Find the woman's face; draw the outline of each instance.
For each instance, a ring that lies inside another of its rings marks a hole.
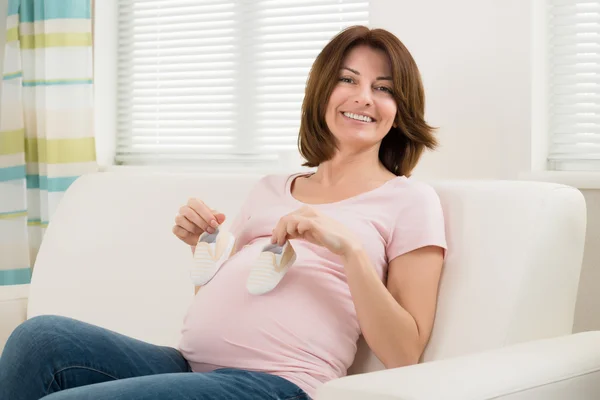
[[[346,56],[339,72],[338,81],[330,97],[327,107],[325,119],[328,127],[339,143],[340,147],[365,148],[378,144],[389,131],[393,124],[397,109],[396,103],[392,94],[393,87],[391,77],[392,73],[389,59],[384,51],[366,46],[356,46]]]

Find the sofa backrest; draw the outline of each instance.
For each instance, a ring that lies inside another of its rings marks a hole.
[[[251,187],[261,177],[256,175],[227,175],[104,172],[82,176],[67,191],[48,228],[35,265],[31,284],[28,317],[43,314],[58,314],[84,320],[152,343],[177,346],[183,317],[194,295],[188,275],[188,267],[191,257],[190,249],[170,232],[179,207],[190,197],[198,197],[226,214],[230,223]],[[439,194],[444,209],[449,250],[443,273],[433,334],[423,357],[425,361],[485,350],[524,341],[571,333],[585,234],[585,205],[582,194],[573,188],[549,183],[497,181],[431,182]],[[348,373],[358,373],[383,368],[361,338],[355,362]]]

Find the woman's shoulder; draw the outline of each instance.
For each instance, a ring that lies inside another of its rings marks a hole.
[[[440,200],[437,192],[433,185],[424,181],[415,178],[403,176],[393,180],[392,185],[389,186],[391,190],[404,199],[416,202],[431,200]]]
[[[256,182],[256,187],[269,187],[274,185],[278,186],[283,183],[285,183],[290,175],[288,174],[280,174],[274,173],[276,174],[266,174],[261,176]]]
[[[250,177],[253,181],[254,190],[255,189],[271,185],[278,182],[284,182],[289,175],[281,174],[258,174]]]
[[[286,188],[290,181],[296,177],[301,176],[307,174],[307,172],[296,172],[292,173],[281,173],[267,174],[263,176],[256,184],[263,186],[261,187],[273,189],[277,191],[281,190],[282,188]]]

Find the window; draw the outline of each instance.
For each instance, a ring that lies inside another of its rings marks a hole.
[[[317,54],[334,35],[348,26],[368,23],[368,1],[343,0],[118,0],[117,125],[116,162],[120,164],[187,164],[210,163],[235,164],[270,163],[288,152],[297,152],[297,139],[302,101],[308,72]]]
[[[548,127],[550,131],[549,169],[571,171],[600,170],[600,0],[548,0],[548,16],[549,50]]]

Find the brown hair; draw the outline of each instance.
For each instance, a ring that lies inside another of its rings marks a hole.
[[[425,148],[434,149],[437,145],[437,141],[433,134],[434,129],[424,121],[425,96],[419,70],[410,53],[397,37],[383,29],[370,29],[364,26],[353,26],[344,30],[334,37],[323,49],[317,57],[311,69],[308,79],[303,103],[298,145],[301,154],[307,161],[303,166],[314,167],[332,158],[337,147],[336,140],[328,128],[325,119],[327,105],[332,92],[338,81],[338,77],[344,57],[353,48],[359,45],[366,45],[372,48],[384,50],[391,62],[393,85],[393,95],[397,105],[397,113],[392,127],[382,141],[379,152],[379,158],[385,167],[394,174],[409,176],[420,158]]]

